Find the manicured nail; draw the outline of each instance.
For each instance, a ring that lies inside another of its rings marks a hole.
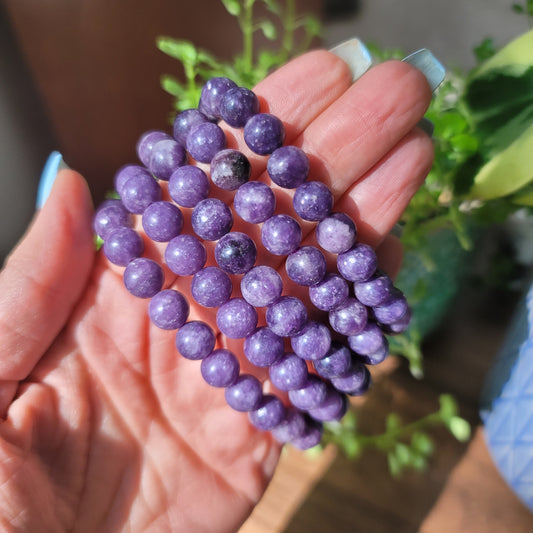
[[[58,151],[53,151],[49,156],[44,166],[38,187],[36,203],[36,209],[41,209],[44,205],[49,195],[58,172],[63,168],[69,168],[63,160],[62,156]]]
[[[434,130],[434,126],[433,122],[425,117],[424,117],[418,122],[417,126],[425,132],[430,137],[434,136],[433,135]]]
[[[332,53],[344,60],[348,65],[352,74],[352,81],[355,81],[363,75],[372,65],[372,57],[367,47],[357,38],[352,38],[337,45],[329,50]]]
[[[438,86],[443,82],[446,72],[444,67],[428,49],[421,49],[409,55],[402,60],[410,64],[422,72],[426,78],[430,86],[432,91],[435,91]]]

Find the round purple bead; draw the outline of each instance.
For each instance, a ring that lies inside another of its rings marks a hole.
[[[151,298],[149,305],[149,315],[153,323],[158,327],[165,330],[172,330],[177,329],[183,326],[188,318],[189,310],[189,305],[187,299],[179,292],[171,289],[167,289],[161,291]]]
[[[406,298],[398,289],[394,289],[390,297],[385,304],[373,308],[373,314],[377,321],[383,324],[393,324],[401,320],[404,315],[408,312],[409,307]]]
[[[217,324],[221,332],[228,337],[234,339],[244,338],[252,333],[256,328],[258,320],[258,315],[256,309],[245,301],[243,298],[234,298],[227,301],[221,305],[217,312],[216,318]]]
[[[186,144],[187,150],[192,157],[197,161],[204,163],[210,163],[214,156],[220,151],[226,148],[226,137],[222,129],[216,124],[209,122],[203,122],[192,127],[187,138]]]
[[[344,335],[357,335],[366,326],[368,315],[367,308],[354,298],[348,298],[342,305],[334,310],[329,312],[329,322],[334,330]]]
[[[385,337],[383,345],[379,349],[372,353],[364,355],[357,355],[357,359],[365,364],[370,365],[375,365],[379,364],[385,360],[389,353],[389,345],[387,340]]]
[[[317,421],[312,421],[314,423],[308,422],[306,428],[304,432],[301,436],[291,440],[291,444],[295,447],[301,450],[306,450],[314,447],[320,444],[322,437],[323,431],[323,427],[321,423]]]
[[[293,146],[282,146],[274,151],[269,158],[267,164],[267,171],[272,181],[281,187],[290,189],[295,188],[302,184],[307,178],[309,171],[309,161],[307,156],[300,148]]]
[[[215,260],[221,269],[230,274],[243,274],[249,271],[253,266],[256,260],[257,252],[254,241],[246,234],[238,232],[230,232],[223,236],[215,245]]]
[[[378,325],[372,321],[368,321],[365,327],[357,334],[348,337],[348,344],[353,351],[360,355],[367,355],[372,354],[383,348],[386,343],[386,339]]]
[[[313,246],[302,246],[290,254],[287,258],[285,263],[285,267],[288,277],[299,285],[306,286],[311,286],[320,282],[325,276],[327,267],[325,257],[319,249]]]
[[[185,165],[176,169],[171,176],[169,180],[168,187],[169,193],[172,199],[180,206],[190,208],[195,207],[201,201],[207,198],[209,194],[209,180],[205,172],[198,167],[191,165]]]
[[[160,186],[154,178],[146,171],[144,172],[138,172],[130,177],[123,185],[120,194],[123,204],[128,211],[137,214],[141,214],[152,202],[160,201],[162,195]]]
[[[370,278],[374,273],[377,267],[377,258],[375,252],[368,244],[357,243],[349,250],[338,255],[337,260],[337,267],[339,272],[346,280],[356,282],[364,281]]]
[[[150,298],[154,296],[161,290],[164,280],[164,274],[160,265],[149,258],[139,257],[131,261],[126,267],[123,277],[125,286],[128,291],[135,296],[141,298]]]
[[[265,307],[276,301],[281,295],[283,287],[281,276],[271,267],[264,265],[260,265],[253,268],[246,273],[241,280],[241,292],[246,301],[255,307]]]
[[[216,339],[214,332],[206,323],[199,321],[191,321],[183,325],[178,331],[175,339],[176,347],[183,357],[192,360],[198,360],[207,357],[213,350],[215,345]]]
[[[376,273],[370,278],[368,280],[354,283],[354,293],[358,300],[366,306],[373,307],[385,304],[391,297],[394,289],[392,281],[388,275],[381,273]]]
[[[282,145],[285,138],[285,129],[281,120],[273,115],[266,113],[260,113],[251,117],[246,123],[244,127],[244,140],[248,147],[255,153],[259,155],[266,155],[271,153]]]
[[[257,329],[252,333],[247,336],[244,342],[244,353],[248,360],[253,364],[260,367],[268,367],[280,359],[284,353],[284,339],[275,334],[268,327],[262,327]]]
[[[194,109],[187,109],[177,114],[173,124],[173,135],[175,140],[184,147],[186,147],[186,140],[191,129],[195,125],[209,121],[207,117],[197,109],[193,108]]]
[[[239,376],[240,368],[237,358],[232,352],[226,349],[217,349],[212,352],[202,360],[201,367],[201,372],[202,376],[207,383],[214,387],[228,387],[234,384],[237,380]]]
[[[325,250],[337,254],[347,251],[356,243],[356,226],[349,216],[343,213],[333,213],[321,220],[317,226],[315,231],[318,244]]]
[[[100,237],[105,240],[107,235],[113,230],[122,227],[133,227],[133,220],[131,214],[123,205],[119,199],[109,199],[96,211],[94,219],[93,227],[96,234]]]
[[[240,151],[233,149],[226,149],[218,152],[211,161],[210,173],[212,182],[221,189],[232,191],[237,189],[250,180],[251,166],[247,157]]]
[[[223,271],[217,267],[210,266],[202,269],[194,274],[191,284],[191,292],[194,299],[201,305],[205,307],[218,307],[230,299],[232,288],[232,282],[228,275]]]
[[[310,360],[317,360],[326,356],[331,346],[331,335],[328,327],[321,323],[313,321],[308,321],[303,328],[298,334],[291,337],[291,344],[292,348],[297,355],[303,359]]]
[[[327,393],[325,399],[318,407],[308,410],[309,415],[313,418],[320,421],[338,421],[342,419],[348,408],[348,402],[346,397],[344,394],[339,392],[332,387],[327,387]]]
[[[281,443],[286,443],[303,435],[307,427],[305,415],[301,412],[293,407],[287,407],[284,419],[276,427],[271,430],[273,436]]]
[[[262,397],[256,409],[249,413],[249,418],[252,424],[257,428],[264,431],[270,430],[277,426],[285,419],[286,413],[285,407],[279,398],[273,395],[267,394]]]
[[[139,139],[136,146],[136,151],[140,161],[147,167],[149,166],[153,147],[157,142],[164,140],[172,139],[172,137],[166,133],[162,131],[155,130],[151,130],[143,134]]]
[[[386,333],[391,334],[396,334],[403,333],[409,326],[412,317],[412,313],[409,307],[406,312],[396,321],[390,324],[382,324],[382,327]]]
[[[121,227],[110,231],[107,235],[103,247],[103,251],[108,260],[112,263],[121,266],[126,266],[132,260],[140,256],[144,250],[144,243],[140,235],[133,229],[125,227]]]
[[[228,405],[238,412],[248,412],[256,410],[259,406],[263,396],[262,391],[262,386],[259,380],[254,376],[246,374],[241,374],[237,379],[235,383],[226,388],[225,393],[225,398]]]
[[[202,89],[199,102],[198,109],[211,120],[216,120],[221,118],[220,107],[223,97],[228,91],[237,87],[237,85],[231,80],[225,77],[214,77],[206,82]]]
[[[292,252],[298,248],[301,242],[302,236],[302,231],[300,225],[295,219],[288,215],[280,214],[271,217],[264,222],[261,231],[261,239],[263,244],[267,250],[276,255],[286,255]]]
[[[238,215],[244,220],[251,223],[260,223],[265,221],[274,214],[276,202],[274,193],[265,183],[253,181],[244,184],[236,191],[234,198],[234,208]]]
[[[149,169],[158,179],[168,181],[174,171],[187,163],[187,155],[184,147],[173,139],[161,140],[153,146],[150,160]]]
[[[260,104],[256,95],[250,90],[244,87],[234,87],[225,92],[220,101],[219,112],[222,119],[228,124],[233,127],[242,128],[251,117],[259,112]]]
[[[314,306],[323,311],[331,311],[343,304],[349,296],[349,288],[348,284],[344,278],[337,274],[327,274],[323,280],[309,288],[309,297]]]
[[[294,390],[288,390],[289,398],[293,405],[298,408],[304,410],[316,408],[326,399],[327,387],[325,382],[317,376],[313,374],[309,374],[306,384],[302,387]]]
[[[309,373],[307,365],[303,359],[292,353],[287,353],[281,359],[273,363],[269,369],[269,376],[272,384],[280,390],[285,391],[295,390],[304,386],[307,382]]]
[[[231,211],[227,205],[219,199],[213,198],[208,198],[198,203],[193,210],[191,220],[193,229],[198,236],[205,240],[212,241],[217,240],[230,231],[233,224],[233,217]]]
[[[157,242],[167,242],[181,233],[183,226],[183,217],[181,212],[177,206],[169,202],[163,201],[151,203],[144,211],[142,217],[142,226],[147,236],[151,239]]]
[[[325,358],[313,361],[313,365],[317,373],[321,376],[327,379],[340,375],[346,372],[351,367],[352,354],[348,347],[337,342],[333,342]]]
[[[302,184],[296,188],[293,198],[293,206],[297,214],[303,219],[309,221],[320,221],[329,215],[333,206],[333,196],[325,184],[317,181],[310,181]]]
[[[307,321],[307,310],[302,301],[295,297],[289,296],[282,296],[275,302],[269,305],[267,309],[266,316],[267,324],[273,332],[282,337],[289,337],[295,335],[301,331]]]
[[[352,396],[356,396],[364,394],[369,388],[371,381],[371,375],[367,368],[361,363],[354,360],[349,370],[339,376],[333,377],[331,379],[332,385],[339,391]]]
[[[187,234],[182,234],[170,240],[165,251],[165,262],[171,271],[181,276],[186,276],[195,274],[204,266],[207,259],[207,253],[205,247],[195,236]]]

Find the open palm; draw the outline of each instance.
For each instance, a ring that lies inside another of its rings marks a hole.
[[[255,430],[245,414],[234,412],[225,403],[223,390],[210,388],[201,378],[198,362],[183,359],[175,349],[173,332],[156,329],[147,318],[147,301],[135,299],[124,288],[119,271],[93,251],[91,229],[92,210],[86,184],[75,171],[61,170],[48,200],[0,275],[0,410],[0,522],[7,531],[135,531],[234,532],[259,500],[275,469],[280,448],[269,434]],[[358,224],[359,239],[383,248],[382,259],[391,268],[397,267],[398,249],[385,238],[428,171],[432,154],[430,138],[415,128],[429,102],[430,90],[423,76],[409,65],[393,61],[374,68],[353,86],[347,66],[332,54],[319,50],[300,57],[268,77],[255,89],[265,109],[283,119],[287,130],[287,143],[300,145],[310,157],[313,178],[325,181],[335,195],[336,210],[348,212]],[[191,306],[191,315],[212,322],[212,313]],[[255,176],[260,177],[265,158],[252,158]],[[283,206],[283,192],[278,191],[278,205]],[[239,344],[231,345],[239,356]],[[230,143],[240,144],[231,134]]]

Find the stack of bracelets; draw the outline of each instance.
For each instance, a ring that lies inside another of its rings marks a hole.
[[[115,187],[120,199],[108,199],[98,208],[93,227],[103,242],[103,252],[111,263],[125,267],[123,278],[127,290],[136,297],[149,299],[148,314],[154,325],[166,330],[176,330],[176,348],[184,358],[201,361],[201,375],[210,386],[224,388],[226,401],[235,410],[248,413],[250,421],[257,429],[271,431],[276,440],[305,450],[320,443],[324,422],[341,420],[349,406],[347,396],[363,395],[371,383],[367,366],[381,363],[389,353],[386,335],[403,332],[409,324],[410,311],[404,296],[394,285],[388,275],[378,269],[376,254],[370,246],[356,241],[356,226],[348,215],[333,211],[333,195],[321,181],[308,181],[309,159],[299,147],[283,145],[285,134],[283,123],[272,114],[261,113],[257,95],[221,76],[208,81],[202,91],[198,109],[185,110],[176,116],[172,136],[162,131],[150,131],[141,136],[136,149],[142,165],[126,165],[115,175]],[[203,307],[217,308],[216,321],[220,333],[231,339],[244,339],[244,355],[257,367],[268,367],[271,385],[288,394],[289,407],[276,395],[263,392],[263,384],[253,375],[241,373],[237,357],[229,349],[215,347],[217,335],[207,323],[189,319],[189,303],[183,294],[173,289],[163,289],[164,271],[156,261],[143,256],[143,239],[134,229],[133,215],[141,215],[144,233],[155,242],[167,243],[164,256],[167,267],[178,276],[192,276],[190,291],[195,301]],[[311,312],[302,299],[283,293],[282,279],[274,267],[256,264],[257,248],[251,236],[233,230],[233,212],[224,201],[209,196],[209,176],[199,167],[189,163],[189,156],[198,162],[209,164],[210,181],[221,190],[234,191],[233,209],[246,224],[261,224],[261,241],[267,252],[285,258],[286,275],[295,283],[308,289],[309,301],[321,319],[309,319]],[[227,148],[226,135],[217,122],[222,119],[232,128],[243,128],[244,141],[253,153],[268,157],[267,172],[272,182],[285,189],[294,189],[292,206],[299,219],[316,223],[315,234],[317,246],[301,245],[302,231],[299,221],[289,214],[276,212],[275,194],[266,183],[251,180],[251,162],[241,151]],[[184,218],[180,208],[191,209],[191,234],[183,233]],[[207,266],[206,241],[213,241],[216,266]],[[336,271],[329,273],[325,254],[336,254]],[[170,201],[164,201],[160,181],[167,182]],[[259,327],[258,308],[266,308],[264,326]],[[240,297],[232,297],[234,281],[240,280]]]

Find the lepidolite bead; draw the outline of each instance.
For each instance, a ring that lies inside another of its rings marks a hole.
[[[304,432],[301,436],[291,440],[291,444],[295,447],[301,450],[306,450],[314,447],[320,444],[322,439],[323,431],[323,427],[321,422],[315,421],[313,419],[313,423],[309,422],[307,423],[306,428]]]
[[[348,343],[351,349],[358,354],[363,355],[373,354],[384,347],[386,343],[386,339],[378,325],[374,321],[369,320],[364,328],[357,334],[348,337]]]
[[[114,177],[114,187],[117,193],[122,197],[122,191],[125,184],[131,177],[137,176],[141,174],[146,176],[152,178],[151,174],[145,167],[138,165],[133,165],[129,164],[121,167],[116,173]]]
[[[140,161],[147,167],[149,166],[153,147],[156,143],[162,140],[168,140],[173,138],[166,133],[162,131],[155,130],[151,130],[143,134],[139,139],[136,146],[136,151]]]
[[[154,241],[159,242],[167,242],[181,233],[183,226],[183,217],[181,212],[177,206],[169,202],[163,201],[151,203],[145,210],[142,216],[142,226],[147,236]]]
[[[267,367],[280,360],[284,353],[284,339],[278,336],[267,327],[262,327],[257,329],[246,337],[244,344],[244,353],[248,360],[253,364],[260,367]]]
[[[191,292],[194,299],[201,305],[207,307],[219,307],[229,299],[232,291],[232,282],[228,275],[223,271],[217,267],[205,267],[194,274],[191,284]]]
[[[200,270],[204,266],[207,259],[207,253],[205,247],[195,236],[187,234],[183,234],[174,238],[169,242],[165,251],[165,261],[168,267],[175,273],[181,276],[186,276],[193,275]]]
[[[267,324],[273,332],[282,337],[289,337],[295,335],[301,331],[307,320],[307,310],[302,301],[295,297],[289,296],[282,296],[275,302],[268,306],[266,314],[266,318]]]
[[[98,236],[105,240],[107,235],[113,230],[122,227],[133,227],[133,220],[132,216],[119,199],[110,199],[100,206],[96,212],[93,223],[93,229]]]
[[[225,398],[228,405],[238,412],[247,412],[255,410],[259,407],[263,395],[262,392],[262,385],[256,377],[248,374],[241,374],[233,384],[226,388],[225,393]]]
[[[251,117],[259,112],[260,104],[256,95],[249,89],[242,87],[235,87],[228,90],[222,97],[220,102],[219,111],[221,117],[228,125],[238,128],[244,127],[246,123]]]
[[[301,228],[298,222],[291,216],[282,214],[278,214],[273,216],[264,222],[261,231],[261,239],[263,244],[267,250],[276,255],[286,255],[292,252],[298,248],[301,242],[302,236]]]
[[[103,251],[108,260],[112,263],[121,266],[126,266],[132,260],[140,256],[144,250],[144,243],[140,235],[133,229],[126,227],[120,227],[111,231],[107,234],[104,242]]]
[[[260,265],[253,268],[246,273],[241,280],[240,286],[242,295],[249,303],[255,307],[265,307],[276,301],[281,295],[283,287],[282,280],[279,274],[271,267],[264,265]]]
[[[385,337],[384,344],[377,350],[375,352],[363,355],[357,355],[357,359],[363,363],[369,365],[375,365],[379,364],[385,360],[389,353],[389,346],[388,341]]]
[[[351,249],[338,255],[337,260],[337,267],[339,272],[346,280],[356,282],[364,281],[370,278],[374,273],[377,267],[377,258],[373,249],[368,245],[361,243],[356,243]]]
[[[329,321],[333,329],[339,333],[349,336],[352,335],[356,335],[361,332],[367,323],[368,315],[366,307],[360,303],[356,298],[348,298],[342,305],[334,310],[329,312]]]
[[[198,203],[193,210],[191,220],[193,229],[198,236],[205,240],[212,241],[217,240],[230,231],[233,224],[233,217],[231,211],[227,205],[219,199],[213,198],[208,198]]]
[[[153,323],[161,329],[170,330],[178,329],[184,325],[188,317],[189,311],[189,304],[185,297],[177,291],[171,289],[167,289],[159,292],[150,300],[148,313]]]
[[[234,339],[243,338],[251,334],[256,328],[258,320],[257,312],[254,307],[249,304],[242,298],[233,298],[222,304],[218,310],[216,317],[217,325],[221,332],[226,336]]]
[[[316,376],[310,373],[303,387],[289,391],[289,398],[294,406],[304,410],[316,408],[326,399],[327,389],[326,383]]]
[[[291,344],[292,348],[297,355],[303,359],[310,360],[317,360],[326,356],[331,346],[331,335],[328,327],[321,323],[313,321],[308,321],[299,333],[291,338]]]
[[[373,275],[372,277],[365,281],[354,283],[354,292],[359,301],[365,305],[371,307],[382,305],[386,303],[392,296],[394,287],[392,281],[389,276],[380,272]]]
[[[373,313],[377,321],[383,324],[393,324],[401,320],[404,315],[408,312],[409,307],[406,298],[398,289],[394,289],[389,299],[382,305],[373,308]]]
[[[286,271],[289,278],[300,285],[305,286],[311,286],[320,282],[325,276],[327,267],[325,257],[319,249],[313,246],[302,246],[290,254],[287,258],[285,264]]]
[[[349,296],[349,288],[348,284],[344,278],[337,274],[329,273],[320,282],[310,287],[309,288],[309,297],[314,306],[323,311],[331,311],[343,304]]]
[[[340,421],[346,413],[348,406],[347,398],[344,394],[339,392],[330,386],[327,390],[326,396],[323,402],[315,408],[308,410],[309,415],[314,419],[325,422],[328,421]]]
[[[339,376],[331,378],[332,385],[338,390],[352,396],[356,396],[364,394],[369,388],[371,381],[371,375],[367,368],[361,363],[354,360],[349,370]]]
[[[356,243],[356,228],[354,222],[345,213],[333,213],[321,220],[317,226],[315,231],[317,242],[323,249],[333,253],[339,254],[348,250]]]
[[[247,157],[240,151],[233,149],[226,149],[217,152],[211,161],[210,173],[212,182],[221,189],[233,191],[237,189],[250,180],[251,166]]]
[[[156,143],[152,149],[149,166],[150,170],[158,179],[168,181],[174,171],[179,167],[187,164],[187,155],[184,147],[173,139],[166,139]]]
[[[191,128],[195,125],[209,121],[205,114],[202,113],[198,110],[193,108],[182,111],[176,115],[173,125],[173,135],[176,141],[186,148],[186,141]]]
[[[293,206],[296,212],[302,219],[310,221],[320,221],[329,215],[333,206],[333,195],[324,183],[316,181],[309,181],[302,184],[296,188],[293,198]]]
[[[273,385],[279,389],[285,391],[295,390],[301,388],[307,383],[307,379],[309,374],[307,365],[303,359],[292,353],[287,353],[280,359],[272,364],[269,369],[269,376]]]
[[[186,146],[188,152],[195,160],[204,163],[210,163],[214,156],[220,151],[226,148],[226,138],[222,129],[216,124],[209,122],[205,122],[194,125],[191,129],[187,137]]]
[[[238,215],[244,220],[251,223],[260,223],[265,221],[273,215],[276,203],[275,196],[271,188],[261,182],[252,181],[246,183],[239,188],[235,194],[234,199],[234,208]]]
[[[162,194],[160,186],[154,178],[147,172],[138,172],[130,177],[123,185],[120,193],[121,199],[126,209],[132,213],[138,214],[142,214],[147,207],[152,203],[161,200]]]
[[[219,267],[226,272],[230,274],[244,274],[252,268],[256,260],[257,252],[255,244],[249,236],[240,232],[229,232],[218,241],[215,246],[215,259]]]
[[[179,205],[183,207],[195,207],[201,201],[207,198],[209,194],[209,179],[203,170],[198,167],[191,165],[185,165],[178,168],[171,176],[169,180],[168,187],[169,193],[172,199]]]
[[[412,312],[409,307],[406,312],[397,320],[389,324],[383,324],[381,325],[385,332],[389,334],[398,334],[404,332],[409,326],[412,316]]]
[[[244,127],[244,140],[248,147],[255,153],[259,155],[266,155],[271,153],[282,145],[285,138],[285,130],[282,121],[273,115],[266,113],[260,113],[251,117],[246,123]]]
[[[289,442],[303,435],[307,428],[305,416],[303,413],[291,406],[287,408],[284,419],[276,427],[271,430],[271,433],[278,442],[285,443]]]
[[[216,339],[214,332],[206,323],[199,321],[191,321],[183,325],[177,332],[175,340],[176,347],[182,356],[191,360],[198,360],[203,359],[209,355],[213,350],[215,345]]]
[[[280,399],[273,395],[266,394],[268,395],[263,395],[256,409],[249,413],[249,418],[252,424],[258,429],[266,431],[278,426],[284,419],[286,414],[286,409]]]
[[[214,387],[228,387],[234,384],[237,380],[239,376],[240,366],[236,357],[232,352],[226,349],[217,349],[212,352],[202,360],[201,367],[201,372],[202,376],[207,383]]]
[[[351,351],[344,345],[337,342],[333,342],[326,356],[322,359],[313,361],[313,365],[317,373],[321,376],[328,379],[343,374],[350,368],[352,357]]]
[[[225,77],[214,77],[207,81],[203,87],[201,92],[198,109],[211,120],[216,120],[221,118],[220,111],[220,107],[223,97],[228,91],[237,87],[237,85],[231,80]]]
[[[282,146],[274,151],[269,158],[267,164],[267,171],[272,181],[281,187],[290,189],[295,188],[302,184],[307,178],[309,171],[309,161],[306,154],[300,148],[293,146]]]
[[[125,287],[133,295],[140,298],[150,298],[154,296],[161,290],[164,280],[164,274],[162,269],[159,264],[149,258],[139,257],[131,261],[126,267],[123,277]]]

